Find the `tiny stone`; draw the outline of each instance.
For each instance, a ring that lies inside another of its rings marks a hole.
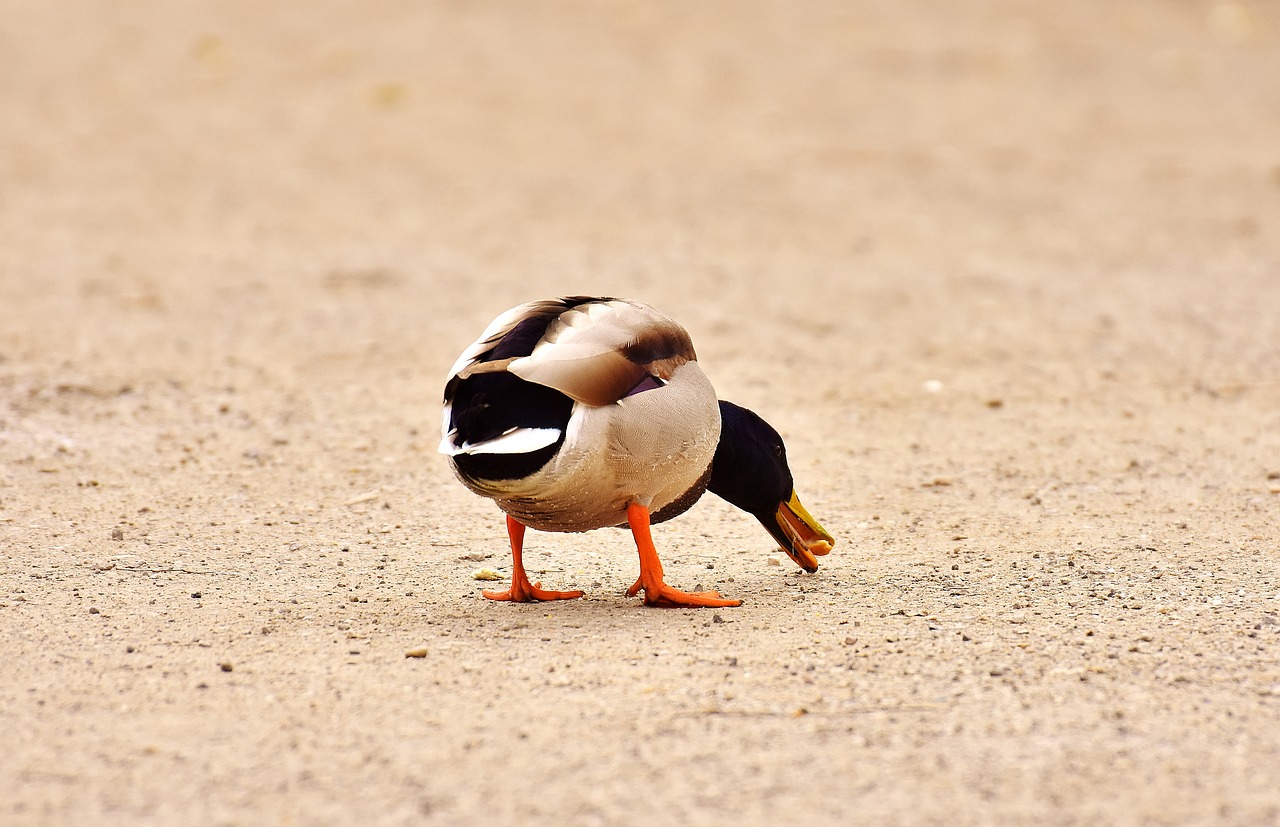
[[[113,540],[119,541],[124,539],[124,533],[122,529],[118,527],[112,529],[110,537]]]
[[[418,647],[416,648],[410,649],[405,652],[405,658],[423,658],[427,656],[429,650],[425,647]]]
[[[90,607],[88,611],[89,611],[90,614],[98,614],[100,613],[98,608],[94,607]]]
[[[232,672],[234,667],[230,661],[224,661],[219,664],[221,671],[226,672]]]
[[[198,592],[192,592],[189,596],[193,599],[202,599],[202,592],[196,591]]]
[[[718,613],[714,613],[712,619],[712,623],[725,623],[724,618]]]

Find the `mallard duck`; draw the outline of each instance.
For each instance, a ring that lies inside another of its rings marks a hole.
[[[757,518],[792,560],[811,573],[835,541],[803,507],[796,495],[781,436],[754,412],[720,399],[699,366],[690,337],[681,325],[643,303],[626,299],[578,296],[522,304],[498,316],[454,363],[445,386],[440,449],[464,486],[495,501],[505,514],[513,561],[510,589],[482,593],[491,600],[524,602],[578,598],[583,591],[552,591],[530,582],[521,560],[525,530],[581,532],[607,527],[630,527],[639,552],[640,576],[626,594],[644,593],[645,605],[725,607],[742,604],[712,591],[686,592],[667,585],[649,527],[687,511],[707,489]]]

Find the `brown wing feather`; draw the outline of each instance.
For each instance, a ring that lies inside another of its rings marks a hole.
[[[543,340],[529,356],[514,360],[506,369],[523,379],[557,389],[577,401],[596,406],[611,404],[619,400],[649,373],[666,380],[677,366],[696,358],[687,332],[674,321],[645,305],[628,301],[616,300],[582,305],[565,312],[549,327]]]
[[[668,319],[663,323],[652,325],[640,331],[635,339],[622,348],[622,354],[629,360],[644,367],[646,373],[668,380],[676,367],[689,361],[697,361],[690,337],[683,327]]]

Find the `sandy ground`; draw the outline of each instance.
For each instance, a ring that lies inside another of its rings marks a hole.
[[[1272,2],[473,3],[6,2],[0,17],[0,823],[21,824],[1271,824],[1280,819],[1280,14]],[[586,588],[585,600],[529,607],[482,600],[476,569],[510,570],[500,514],[454,481],[436,450],[441,379],[455,356],[499,310],[531,298],[579,292],[635,296],[684,321],[719,392],[762,413],[786,435],[801,496],[839,542],[816,576],[799,573],[750,519],[712,497],[654,533],[673,585],[719,589],[746,602],[738,610],[647,610],[622,594],[638,569],[627,534],[530,535],[528,560],[550,588]]]

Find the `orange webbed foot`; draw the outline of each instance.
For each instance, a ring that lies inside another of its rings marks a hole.
[[[685,592],[663,583],[658,584],[655,588],[644,588],[639,579],[627,592],[627,596],[635,596],[641,589],[645,590],[644,603],[648,606],[673,608],[688,607],[706,607],[713,608],[742,606],[742,600],[724,598],[716,591]]]
[[[482,590],[483,597],[496,601],[530,602],[575,599],[584,596],[584,592],[580,590],[557,591],[542,589],[540,582],[530,583],[525,577],[522,584],[519,580],[513,580],[512,588],[502,591]]]
[[[513,558],[512,584],[508,590],[502,591],[482,590],[483,596],[489,600],[515,602],[532,602],[573,599],[582,597],[585,593],[581,590],[559,591],[541,589],[541,582],[531,583],[528,578],[522,562],[522,546],[526,527],[508,515],[506,520]]]
[[[686,592],[667,585],[663,580],[663,570],[651,537],[648,508],[633,502],[627,509],[628,521],[639,551],[641,572],[640,577],[627,591],[628,596],[633,596],[643,589],[645,605],[657,607],[700,607],[715,608],[740,606],[742,601],[723,598],[717,591]]]

